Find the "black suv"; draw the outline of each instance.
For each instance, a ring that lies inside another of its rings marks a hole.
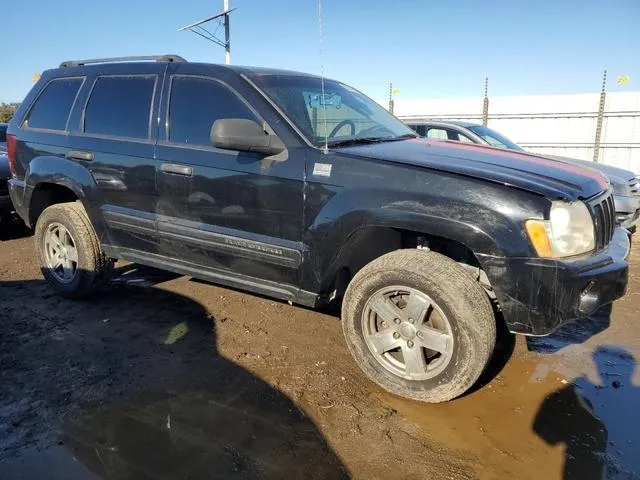
[[[622,296],[626,288],[629,241],[624,229],[615,228],[614,205],[606,180],[598,173],[535,156],[486,147],[424,140],[369,98],[340,82],[288,71],[191,63],[174,56],[65,62],[44,74],[21,105],[9,127],[10,191],[16,211],[35,231],[35,241],[44,276],[59,293],[72,297],[86,296],[107,279],[114,259],[125,259],[312,307],[341,301],[343,329],[349,349],[364,372],[385,389],[405,397],[432,402],[451,400],[471,387],[487,365],[494,348],[498,317],[514,332],[541,336]]]

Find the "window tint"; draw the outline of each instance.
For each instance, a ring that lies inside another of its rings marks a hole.
[[[169,140],[173,142],[197,145],[211,146],[210,133],[213,122],[218,119],[231,118],[257,120],[255,116],[249,109],[236,95],[223,85],[215,81],[201,78],[176,76],[172,78],[169,113]]]
[[[447,132],[445,129],[437,128],[430,128],[427,132],[426,136],[433,139],[440,140],[448,140],[448,137]]]
[[[53,81],[48,84],[33,106],[24,123],[24,127],[66,131],[66,126],[70,112],[77,94],[81,86],[82,82],[82,78],[62,78]]]
[[[0,143],[6,143],[6,135],[7,127],[5,126],[0,126]]]
[[[97,78],[85,111],[84,130],[87,133],[139,138],[148,138],[150,114],[155,82],[155,76],[106,76]]]

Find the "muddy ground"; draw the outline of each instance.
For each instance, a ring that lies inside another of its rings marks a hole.
[[[631,255],[631,283],[626,297],[593,317],[546,339],[505,338],[482,387],[462,398],[442,405],[425,405],[391,396],[364,378],[344,345],[337,317],[133,265],[119,265],[118,276],[104,292],[89,301],[68,301],[55,296],[44,282],[35,261],[31,233],[16,227],[0,233],[0,478],[8,479],[341,478],[467,479],[640,478],[640,374],[635,364],[640,355],[640,249],[637,244]]]

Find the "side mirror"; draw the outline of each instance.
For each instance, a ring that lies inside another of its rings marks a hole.
[[[219,119],[214,122],[211,129],[211,139],[212,145],[218,148],[231,150],[261,153],[269,156],[278,154],[285,150],[283,142],[275,135],[267,133],[263,128],[254,121],[243,119]]]

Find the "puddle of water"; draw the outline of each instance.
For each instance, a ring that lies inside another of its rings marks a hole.
[[[2,472],[2,478],[14,480],[31,480],[36,479],[59,480],[100,480],[100,478],[75,458],[71,450],[64,446],[57,445],[48,448],[36,447],[23,450],[19,456],[3,459],[0,463],[0,472]]]
[[[70,446],[79,460],[103,478],[287,478],[304,478],[344,478],[342,466],[315,427],[288,399],[268,385],[230,362],[219,360],[218,372],[213,373],[215,389],[156,395],[147,394],[128,403],[121,403],[89,409],[64,427],[65,443]]]
[[[452,449],[464,452],[477,458],[476,472],[480,478],[547,478],[640,479],[640,419],[640,388],[632,381],[636,362],[630,353],[618,347],[600,346],[590,353],[584,348],[584,375],[573,377],[561,358],[525,353],[512,360],[498,377],[479,391],[449,403],[437,405],[422,405],[381,394],[383,404],[396,409],[406,420],[419,426],[426,436],[436,439]],[[594,362],[598,375],[590,373]]]

